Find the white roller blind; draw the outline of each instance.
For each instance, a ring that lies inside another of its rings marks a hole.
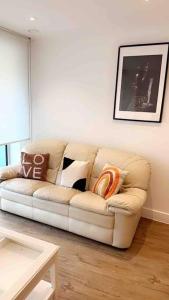
[[[29,92],[29,43],[30,43],[29,39],[0,29],[0,145],[23,140],[30,138],[30,115]]]

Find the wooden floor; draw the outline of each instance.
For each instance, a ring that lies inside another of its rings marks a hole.
[[[55,228],[6,213],[0,211],[0,225],[29,235],[35,237],[57,244],[61,246],[58,265],[58,276],[59,284],[58,299],[81,300],[98,300],[102,299],[107,300],[119,299],[128,300],[169,300],[169,225],[166,225],[144,219],[141,220],[140,225],[137,231],[132,247],[128,250],[120,250],[75,235]]]

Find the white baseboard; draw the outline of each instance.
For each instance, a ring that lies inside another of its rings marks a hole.
[[[143,209],[142,216],[148,219],[149,219],[160,222],[167,224],[169,224],[169,213],[165,213],[157,210],[155,210],[148,208],[144,207]]]

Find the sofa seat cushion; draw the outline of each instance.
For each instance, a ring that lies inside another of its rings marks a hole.
[[[84,210],[93,212],[104,215],[112,215],[112,213],[108,211],[107,206],[107,201],[100,196],[89,191],[86,191],[86,192],[78,194],[73,197],[70,202],[70,205]]]
[[[21,178],[16,178],[8,180],[7,180],[1,183],[0,186],[2,188],[9,191],[13,192],[30,196],[32,196],[35,191],[41,187],[43,187],[49,185],[50,185],[50,183],[42,181],[29,179]]]
[[[65,187],[57,185],[52,185],[52,184],[45,187],[39,188],[33,195],[34,197],[45,200],[52,201],[64,204],[69,204],[70,201],[73,196],[81,193],[81,192],[75,189]]]
[[[114,214],[110,215],[111,216],[96,213],[71,206],[69,208],[69,217],[76,220],[90,224],[109,229],[113,229],[114,225]]]
[[[20,203],[20,204],[32,207],[33,205],[33,197],[31,196],[21,194],[9,191],[5,189],[1,189],[0,194],[1,198],[12,202]]]

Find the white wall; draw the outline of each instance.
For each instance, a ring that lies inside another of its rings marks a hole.
[[[132,151],[145,156],[152,163],[152,177],[149,198],[145,206],[151,210],[154,210],[153,215],[150,210],[145,210],[144,214],[150,217],[161,220],[165,222],[169,222],[169,96],[168,83],[166,94],[164,108],[163,119],[161,124],[151,124],[112,120],[115,86],[118,46],[124,44],[158,42],[168,41],[169,34],[164,34],[153,29],[142,32],[141,29],[133,28],[133,32],[126,29],[126,31],[116,30],[112,30],[108,33],[105,32],[92,34],[83,32],[47,38],[37,40],[32,43],[32,72],[33,94],[33,138],[52,137],[56,137],[64,139],[105,145]]]

